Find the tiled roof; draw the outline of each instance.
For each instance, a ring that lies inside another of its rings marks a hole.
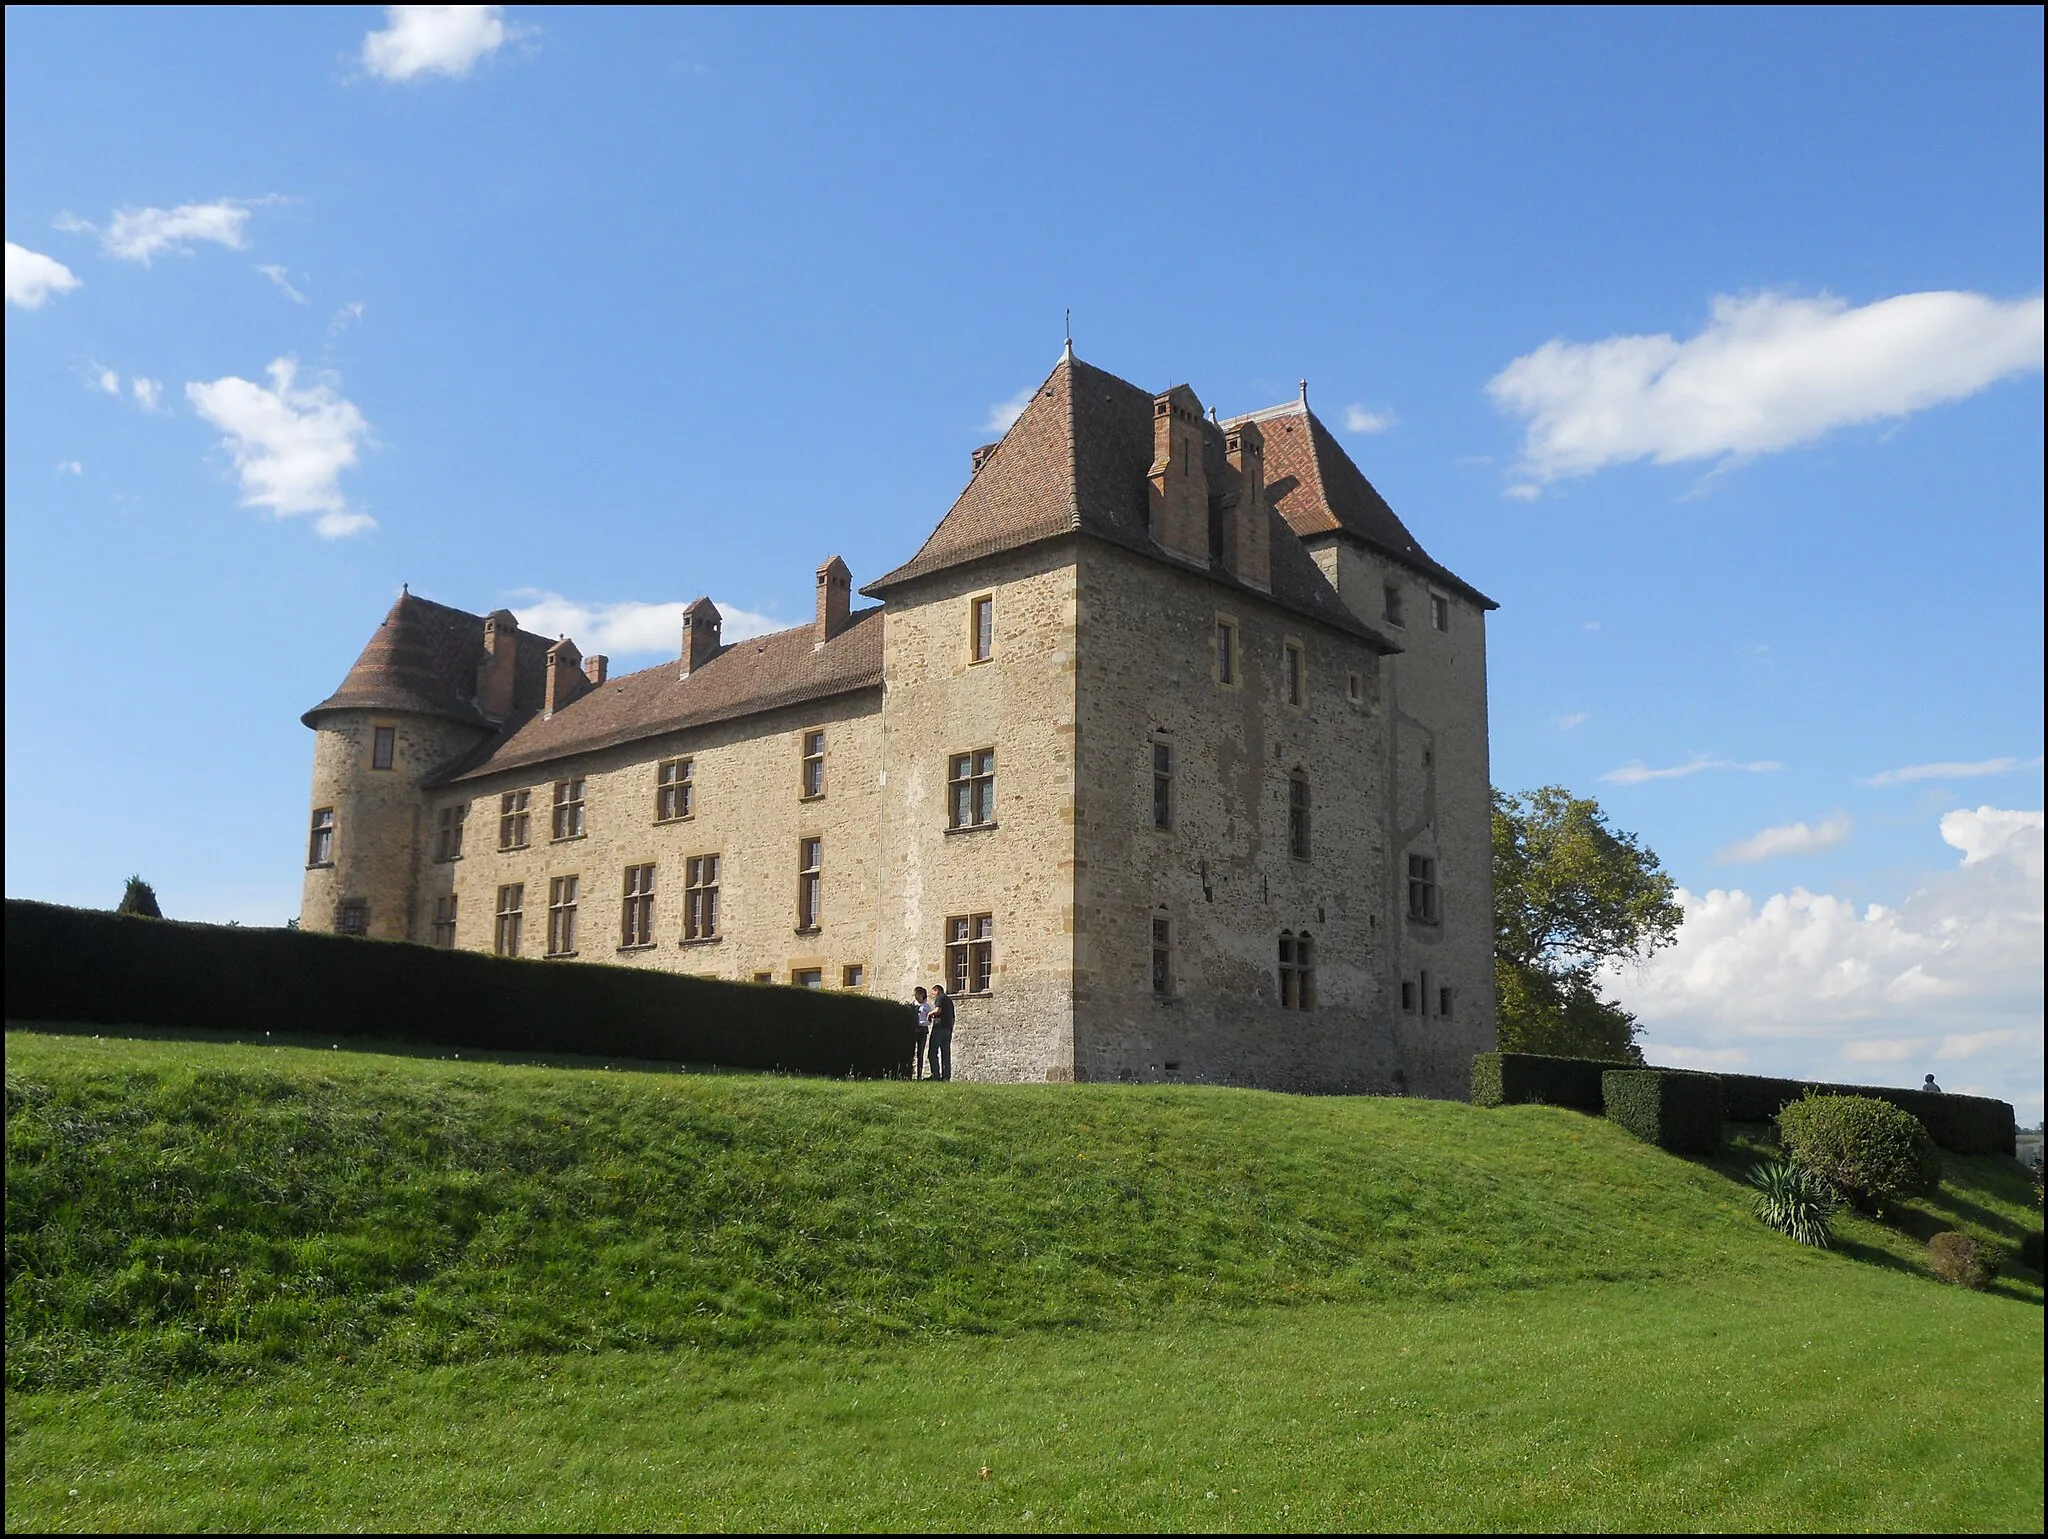
[[[1070,356],[1062,359],[912,560],[862,588],[872,596],[954,566],[1070,533],[1086,534],[1177,565],[1185,564],[1164,554],[1148,534],[1147,478],[1153,455],[1153,394]],[[1271,521],[1272,600],[1395,652],[1399,647],[1353,616],[1285,524],[1276,515]],[[1222,484],[1223,432],[1214,423],[1204,423],[1211,486]],[[1209,567],[1208,576],[1228,586],[1250,589],[1220,565]]]
[[[1304,400],[1227,419],[1225,426],[1257,421],[1263,433],[1269,499],[1294,532],[1304,538],[1340,531],[1457,591],[1490,610],[1498,604],[1431,558]]]
[[[441,784],[493,774],[697,726],[878,686],[882,683],[882,610],[874,608],[853,613],[845,627],[822,647],[815,647],[815,627],[809,624],[730,645],[683,678],[679,659],[607,680],[545,717],[536,708],[508,721],[503,732],[434,778]]]
[[[401,594],[337,690],[301,718],[311,727],[322,712],[341,709],[365,709],[415,713],[487,726],[487,719],[475,702],[478,664],[484,659],[484,621],[481,617],[406,593]],[[515,709],[538,707],[545,689],[545,658],[549,640],[519,631],[514,694]]]

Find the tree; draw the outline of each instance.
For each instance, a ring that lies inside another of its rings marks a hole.
[[[117,913],[157,918],[163,917],[158,901],[152,887],[138,875],[131,875],[127,882],[123,897],[117,907]]]
[[[1593,975],[1605,963],[1651,953],[1673,942],[1683,914],[1673,895],[1675,885],[1657,858],[1635,835],[1612,829],[1597,803],[1556,785],[1516,795],[1493,791],[1492,828],[1499,1042],[1501,1049],[1641,1062],[1636,1018],[1618,1003],[1602,997]]]

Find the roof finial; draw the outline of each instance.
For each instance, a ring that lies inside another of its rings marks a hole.
[[[1299,397],[1302,408],[1306,411],[1308,404],[1308,391],[1307,382],[1304,378],[1299,381]]]
[[[1073,358],[1073,345],[1071,327],[1071,308],[1067,307],[1064,311],[1064,327],[1065,331],[1064,358],[1071,362]]]
[[[401,597],[409,596],[409,583],[402,582],[401,593]]]

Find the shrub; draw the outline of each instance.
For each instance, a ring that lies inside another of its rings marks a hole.
[[[1763,1223],[1803,1244],[1827,1249],[1832,1239],[1832,1220],[1839,1210],[1840,1199],[1831,1187],[1798,1166],[1782,1161],[1775,1161],[1757,1166],[1749,1178],[1758,1191],[1752,1210]]]
[[[1885,1203],[1937,1187],[1941,1168],[1934,1143],[1916,1117],[1887,1102],[1864,1096],[1811,1095],[1782,1109],[1777,1120],[1781,1139],[1794,1163],[1823,1180],[1860,1207],[1880,1210]]]
[[[127,879],[124,893],[115,911],[120,914],[156,918],[163,917],[158,900],[151,885],[136,874]]]
[[[1988,1287],[1997,1270],[1993,1260],[1978,1240],[1966,1234],[1950,1231],[1935,1234],[1928,1242],[1928,1258],[1930,1269],[1942,1280],[1956,1285],[1979,1290]]]
[[[1475,1054],[1472,1077],[1472,1100],[1474,1105],[1487,1106],[1534,1103],[1564,1106],[1599,1115],[1603,1110],[1601,1075],[1608,1070],[1638,1067],[1629,1063],[1509,1052]]]
[[[1674,1153],[1713,1153],[1719,1146],[1721,1132],[1720,1091],[1715,1076],[1678,1070],[1626,1069],[1605,1071],[1601,1078],[1604,1115],[1644,1141]]]
[[[2022,1265],[2038,1273],[2043,1272],[2044,1248],[2044,1235],[2042,1230],[2035,1230],[2023,1236],[2020,1249],[2020,1261]]]

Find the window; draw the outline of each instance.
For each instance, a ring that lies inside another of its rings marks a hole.
[[[1217,683],[1228,685],[1236,683],[1235,655],[1236,651],[1236,627],[1231,621],[1219,618],[1216,623],[1215,634],[1215,675]]]
[[[693,782],[693,761],[685,757],[661,762],[657,767],[657,821],[673,821],[691,817],[694,813]]]
[[[860,964],[847,964],[842,969],[842,988],[849,990],[858,990],[864,987],[864,967]]]
[[[395,726],[375,726],[373,732],[372,770],[392,770],[395,762]]]
[[[1383,616],[1386,622],[1395,626],[1403,626],[1402,609],[1402,595],[1399,587],[1392,583],[1385,583],[1383,587]]]
[[[547,955],[562,956],[575,953],[579,877],[573,875],[551,879],[550,890],[549,929]]]
[[[825,793],[824,749],[825,733],[821,730],[803,732],[800,784],[800,794],[805,799],[821,798]]]
[[[720,871],[720,856],[713,854],[687,858],[684,937],[685,942],[717,939]]]
[[[1347,675],[1347,696],[1350,702],[1354,704],[1362,703],[1362,682],[1360,676],[1354,672]]]
[[[494,943],[495,953],[502,956],[519,956],[523,916],[523,884],[509,884],[498,887]]]
[[[1283,681],[1286,704],[1297,707],[1305,705],[1305,664],[1303,648],[1298,644],[1290,642],[1283,646]]]
[[[823,989],[823,969],[819,968],[793,970],[791,976],[792,985],[802,988]]]
[[[950,813],[949,828],[958,829],[992,826],[997,820],[994,786],[994,750],[990,748],[952,756],[949,761]]]
[[[1453,1013],[1453,990],[1449,987],[1440,987],[1438,991],[1439,997],[1439,1013],[1442,1017],[1449,1018]]]
[[[335,823],[335,814],[333,808],[321,808],[313,811],[308,849],[308,866],[323,866],[332,864]]]
[[[1404,1013],[1415,1014],[1417,1009],[1418,991],[1416,983],[1411,980],[1404,980],[1401,984],[1401,1007]]]
[[[953,994],[982,994],[990,991],[992,968],[992,914],[949,917],[946,921],[946,955],[948,987]]]
[[[1280,1001],[1283,1008],[1305,1010],[1314,1008],[1314,971],[1311,934],[1282,931],[1279,938],[1279,967]]]
[[[1450,609],[1447,597],[1441,594],[1431,593],[1429,597],[1430,613],[1432,628],[1440,632],[1449,632]]]
[[[451,895],[437,898],[432,926],[432,944],[441,949],[454,949],[456,942],[457,897]]]
[[[822,884],[822,839],[811,838],[799,840],[799,876],[797,902],[798,931],[810,931],[820,927]]]
[[[1171,919],[1156,917],[1151,920],[1152,943],[1151,985],[1154,995],[1170,995],[1173,991],[1173,971],[1172,924]]]
[[[1152,747],[1152,813],[1155,828],[1167,829],[1172,827],[1174,770],[1171,744],[1155,742]]]
[[[1298,771],[1290,777],[1289,789],[1288,827],[1290,853],[1295,859],[1307,860],[1311,856],[1310,833],[1310,788],[1304,775]]]
[[[436,857],[437,861],[450,861],[461,858],[463,835],[468,803],[442,807],[437,814],[437,834]]]
[[[773,984],[773,975],[769,972],[757,972],[752,975],[752,981],[757,984]]]
[[[529,842],[529,790],[506,792],[501,797],[499,848],[505,850],[526,848]]]
[[[335,929],[338,934],[361,936],[367,933],[368,908],[366,903],[358,900],[349,900],[338,904]]]
[[[555,841],[583,837],[585,830],[585,781],[580,777],[557,782],[554,787],[553,802],[552,837]]]
[[[652,946],[653,942],[655,867],[652,863],[627,867],[624,874],[621,931],[621,948]]]
[[[990,660],[993,654],[993,596],[981,596],[973,599],[970,606],[971,622],[970,653],[972,662],[982,662]]]
[[[1435,860],[1429,857],[1411,854],[1408,858],[1408,915],[1410,919],[1434,923],[1439,919],[1438,890]]]

